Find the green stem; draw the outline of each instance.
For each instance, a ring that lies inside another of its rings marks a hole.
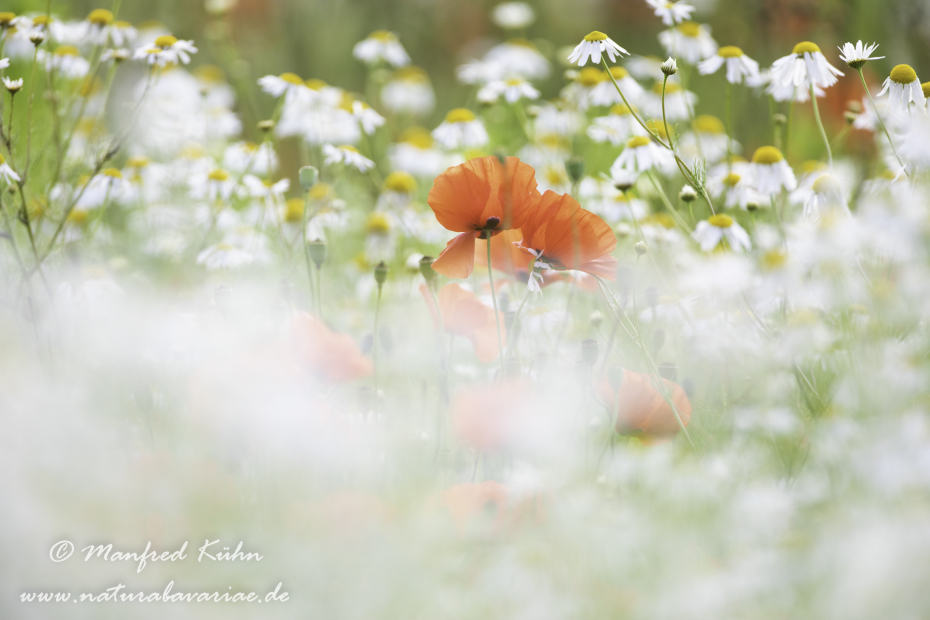
[[[862,85],[866,92],[873,109],[885,135],[897,160],[905,174],[909,178],[905,165],[898,153],[889,132],[886,127],[864,79],[864,78],[861,66],[858,70],[858,72]]]
[[[493,278],[493,273],[491,257],[491,231],[486,229],[485,233],[487,236],[487,266],[495,318],[499,350],[500,370],[501,374],[500,378],[503,379],[504,373],[504,363],[503,346],[501,333],[500,320]]]
[[[378,290],[373,338],[372,341],[373,365],[374,403],[374,409],[376,414],[378,409],[378,383],[379,369],[378,356],[379,340],[378,336],[379,332],[380,310],[382,293],[382,287],[379,283]]]
[[[827,153],[829,167],[832,172],[833,162],[832,152],[829,140],[826,134],[820,115],[813,83],[810,84],[810,93],[816,122],[824,142]]]

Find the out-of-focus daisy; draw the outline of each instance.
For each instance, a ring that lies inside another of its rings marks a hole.
[[[325,159],[325,165],[333,165],[341,163],[355,168],[360,172],[366,172],[375,166],[373,161],[363,156],[356,148],[349,145],[335,146],[328,144],[323,144],[322,149]]]
[[[645,136],[637,136],[628,141],[626,147],[612,164],[610,171],[612,176],[621,171],[643,172],[656,169],[664,173],[670,172],[675,166],[674,158],[670,151],[661,147]]]
[[[229,200],[236,188],[236,182],[225,169],[216,168],[204,174],[198,174],[193,176],[190,181],[190,194],[193,198],[212,202]]]
[[[624,66],[627,70],[634,78],[642,80],[662,80],[664,75],[661,69],[662,60],[653,56],[644,57],[642,56],[633,56],[624,63]]]
[[[581,131],[585,122],[585,117],[577,111],[568,106],[563,106],[552,104],[547,104],[537,108],[534,123],[534,128],[537,136],[554,135],[566,137],[575,135]]]
[[[2,80],[4,86],[8,92],[14,95],[22,89],[24,82],[24,78],[15,79],[11,79],[7,77],[3,77]]]
[[[17,183],[21,180],[19,175],[5,162],[5,158],[0,153],[0,181],[6,185]]]
[[[714,250],[725,240],[733,252],[740,252],[751,249],[752,245],[748,233],[728,215],[722,214],[716,214],[705,220],[699,222],[691,236],[698,242],[702,251],[708,252]]]
[[[804,215],[816,220],[822,212],[836,210],[845,214],[849,214],[849,209],[843,194],[841,185],[835,177],[829,174],[821,174],[814,183],[809,197],[804,204]]]
[[[8,58],[0,58],[0,69],[4,69],[9,67],[10,65],[10,59]]]
[[[163,35],[156,38],[152,44],[137,49],[133,54],[133,58],[139,60],[146,60],[147,64],[162,67],[172,64],[189,64],[191,60],[190,55],[199,52],[191,40],[180,40],[172,35]]]
[[[529,83],[521,78],[510,78],[506,80],[495,80],[490,82],[485,85],[477,92],[477,99],[483,103],[495,103],[501,95],[508,103],[514,104],[521,99],[535,100],[540,96],[540,92]]]
[[[385,178],[382,191],[376,205],[376,211],[399,211],[409,206],[416,196],[417,184],[415,179],[410,173],[403,171],[393,171]]]
[[[261,176],[267,176],[275,172],[278,167],[278,158],[273,145],[269,142],[265,142],[260,145],[251,142],[241,141],[228,145],[223,153],[223,165],[225,169],[237,174],[242,174],[248,171]]]
[[[284,202],[284,196],[290,187],[290,183],[289,179],[285,179],[275,182],[268,180],[262,180],[252,174],[244,175],[243,183],[250,196],[262,201],[266,207],[272,208]]]
[[[395,219],[389,214],[376,211],[369,215],[366,224],[366,230],[365,255],[369,262],[380,261],[387,261],[392,260],[396,252],[396,242],[395,225],[391,220]]]
[[[397,113],[407,113],[419,116],[429,114],[435,108],[435,95],[428,76],[425,71],[417,67],[407,66],[398,70],[385,85],[381,91],[381,101],[387,110]]]
[[[128,49],[122,48],[112,48],[105,50],[101,56],[101,62],[105,63],[110,62],[120,63],[126,61],[131,57],[131,53]]]
[[[623,192],[610,188],[614,191],[608,191],[601,200],[596,200],[588,202],[590,210],[602,216],[607,222],[612,223],[624,221],[640,220],[648,214],[648,203],[629,192]]]
[[[517,30],[525,28],[532,24],[535,20],[535,14],[533,10],[526,2],[506,2],[498,5],[492,10],[491,17],[495,24],[506,30]]]
[[[882,90],[878,96],[883,96],[887,91],[889,108],[893,114],[907,114],[911,109],[911,103],[915,104],[922,109],[926,106],[926,101],[921,84],[914,69],[910,65],[902,64],[894,67],[885,81]]]
[[[718,49],[718,45],[711,35],[709,26],[691,21],[685,21],[674,27],[659,33],[659,42],[670,56],[681,58],[693,65],[714,55]]]
[[[585,110],[589,107],[590,101],[590,96],[594,88],[608,79],[604,71],[596,66],[586,67],[578,71],[566,72],[573,77],[573,81],[562,90],[561,95],[564,100],[572,104],[579,110]]]
[[[433,147],[433,138],[429,131],[421,127],[414,126],[406,129],[402,134],[399,142],[390,146],[387,152],[393,169],[402,170],[419,177],[434,177],[443,171],[446,167],[446,156],[440,151]]]
[[[371,135],[381,126],[385,124],[385,119],[375,110],[363,102],[359,101],[352,101],[351,112],[367,135]]]
[[[117,20],[112,23],[108,29],[108,33],[112,45],[118,48],[124,48],[128,47],[134,43],[138,34],[137,30],[128,21]]]
[[[694,118],[693,130],[683,134],[679,144],[683,158],[693,160],[700,157],[702,153],[708,164],[713,164],[725,158],[728,152],[739,151],[739,144],[728,138],[723,122],[717,117],[710,115],[701,115]]]
[[[697,96],[692,92],[684,90],[678,82],[669,80],[665,85],[665,113],[669,123],[690,119],[691,111],[697,102]],[[663,82],[655,82],[650,90],[645,92],[642,98],[642,106],[644,111],[653,118],[661,120],[663,116]]]
[[[623,104],[616,104],[611,109],[610,114],[595,118],[586,130],[587,135],[594,141],[599,143],[608,142],[614,145],[619,145],[624,143],[634,136],[647,136],[646,130],[636,121],[628,107]]]
[[[395,34],[384,30],[379,30],[371,34],[365,39],[357,43],[353,49],[353,55],[367,65],[371,66],[383,61],[396,67],[404,66],[410,63],[410,58]]]
[[[550,72],[550,63],[534,44],[525,39],[516,38],[496,46],[485,55],[484,61],[500,67],[503,77],[519,77],[529,80],[539,80],[547,78]]]
[[[75,207],[87,210],[99,208],[112,200],[117,201],[122,197],[122,193],[126,187],[126,183],[120,170],[113,168],[107,168],[87,181],[82,194],[79,189],[80,197],[77,201]]]
[[[755,188],[762,194],[769,196],[779,193],[783,189],[790,191],[796,188],[797,182],[795,175],[780,151],[772,146],[764,146],[757,149],[752,158],[752,170]]]
[[[682,1],[672,2],[665,0],[646,0],[647,4],[654,9],[654,14],[662,19],[663,24],[667,26],[672,26],[690,19],[691,14],[696,8]]]
[[[864,66],[869,60],[880,59],[885,57],[875,57],[871,56],[872,52],[878,47],[877,43],[864,46],[860,39],[855,46],[849,42],[845,43],[842,47],[838,48],[841,52],[840,58],[848,65],[852,68],[857,70]]]
[[[716,197],[725,194],[725,207],[730,208],[738,206],[746,211],[750,205],[759,205],[764,199],[752,185],[752,179],[735,172],[731,172],[724,177],[708,180],[707,187],[709,192]]]
[[[600,64],[602,54],[606,53],[611,62],[616,62],[617,58],[629,54],[625,49],[621,47],[609,38],[604,33],[597,31],[593,31],[587,35],[574,49],[568,59],[572,64],[577,62],[579,66],[584,66],[589,58],[591,59],[594,64]]]
[[[476,148],[486,145],[490,139],[483,124],[470,110],[463,108],[458,108],[450,111],[443,122],[432,133],[433,138],[444,148],[451,150]]]
[[[250,265],[255,262],[256,256],[250,251],[236,246],[227,242],[221,242],[208,247],[199,253],[196,260],[196,264],[205,266],[208,270],[235,269]]]
[[[495,80],[504,79],[506,76],[505,68],[498,63],[494,62],[489,62],[482,59],[472,59],[461,65],[456,68],[456,76],[459,81],[465,84],[483,84]]]
[[[771,87],[795,88],[799,90],[809,90],[812,84],[822,89],[827,88],[835,84],[838,76],[844,75],[828,62],[817,45],[811,42],[800,42],[794,48],[792,53],[775,61],[771,68]]]
[[[306,88],[303,80],[296,74],[287,72],[279,76],[269,75],[263,77],[258,80],[258,85],[267,93],[274,97],[281,97],[282,95],[295,93]]]
[[[716,53],[709,58],[698,63],[699,72],[705,75],[714,73],[725,64],[727,81],[733,84],[741,83],[744,77],[755,76],[759,71],[759,66],[757,62],[746,56],[740,48],[733,46],[725,46],[718,49]]]
[[[605,74],[604,78],[592,88],[589,99],[591,104],[597,106],[610,106],[616,104],[622,104],[623,100],[613,82],[614,79],[629,102],[635,106],[641,99],[645,91],[624,67],[615,66],[610,68],[610,76]],[[609,79],[612,75],[613,80]]]
[[[81,56],[77,47],[70,45],[62,45],[56,48],[54,52],[49,53],[44,50],[38,50],[38,61],[44,64],[46,70],[55,72],[65,78],[70,79],[79,79],[86,76],[90,67],[90,63]]]

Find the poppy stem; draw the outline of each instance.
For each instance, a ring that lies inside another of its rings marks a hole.
[[[487,266],[490,285],[496,325],[497,336],[499,348],[500,374],[501,380],[504,375],[504,362],[503,345],[501,333],[500,319],[493,278],[493,273],[491,261],[491,231],[487,229]]]

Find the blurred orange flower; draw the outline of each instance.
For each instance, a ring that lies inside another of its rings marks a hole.
[[[491,385],[472,386],[456,393],[451,404],[451,415],[457,437],[464,443],[483,452],[489,452],[513,447],[521,434],[528,430],[532,413],[531,409],[535,404],[531,388],[526,382],[519,380],[511,380]]]
[[[610,226],[595,214],[585,210],[569,195],[560,195],[548,190],[542,197],[538,207],[532,211],[521,226],[523,237],[521,246],[528,254],[532,254],[555,270],[577,270],[611,280],[615,279],[617,260],[609,255],[616,246],[616,238]]]
[[[646,441],[652,441],[670,438],[680,431],[680,427],[674,411],[658,387],[657,380],[651,375],[636,373],[623,368],[623,379],[618,389],[613,388],[605,375],[599,383],[598,392],[601,400],[611,406],[616,413],[615,429],[623,435],[635,435]],[[665,388],[679,415],[683,425],[687,426],[690,420],[692,409],[689,399],[683,388],[670,380],[662,378]]]
[[[443,330],[447,333],[463,336],[472,342],[476,354],[480,361],[489,362],[498,358],[499,353],[496,322],[493,309],[481,303],[474,294],[461,288],[458,284],[453,283],[445,286],[439,292],[438,298]],[[422,284],[419,289],[427,303],[437,329],[440,325],[440,318],[427,285]],[[506,333],[503,313],[498,312],[502,338],[506,340]]]
[[[373,371],[372,361],[363,355],[355,342],[350,336],[333,332],[321,321],[305,313],[295,315],[291,326],[300,361],[310,368],[312,372],[325,381],[334,383],[353,380],[369,376]]]
[[[475,238],[485,239],[512,228],[519,228],[529,212],[538,202],[540,198],[535,178],[535,170],[515,157],[506,157],[503,162],[495,156],[474,159],[449,169],[436,178],[427,200],[439,222],[448,230],[461,233],[450,241],[433,264],[433,269],[447,277],[466,278],[471,274],[474,264]]]

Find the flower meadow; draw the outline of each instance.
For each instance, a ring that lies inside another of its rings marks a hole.
[[[333,51],[295,37],[291,53],[253,59],[248,42],[268,1],[190,1],[198,21],[128,0],[99,8],[45,0],[14,3],[0,12],[0,550],[0,616],[7,618],[789,618],[922,618],[930,611],[930,328],[930,84],[905,43],[809,27],[758,38],[726,20],[727,1],[590,3],[564,23],[567,2],[474,3],[455,52],[406,39],[403,18]],[[243,604],[25,603],[22,592],[162,591],[169,581],[182,591],[270,591],[282,582],[290,598],[271,607]],[[59,540],[173,551],[189,540],[191,559],[173,564],[49,558],[49,547]],[[205,540],[259,552],[262,562],[200,562],[195,551]],[[344,83],[296,72],[295,67],[354,66]],[[408,10],[438,15],[449,6],[441,2]],[[310,2],[307,16],[337,14]]]

